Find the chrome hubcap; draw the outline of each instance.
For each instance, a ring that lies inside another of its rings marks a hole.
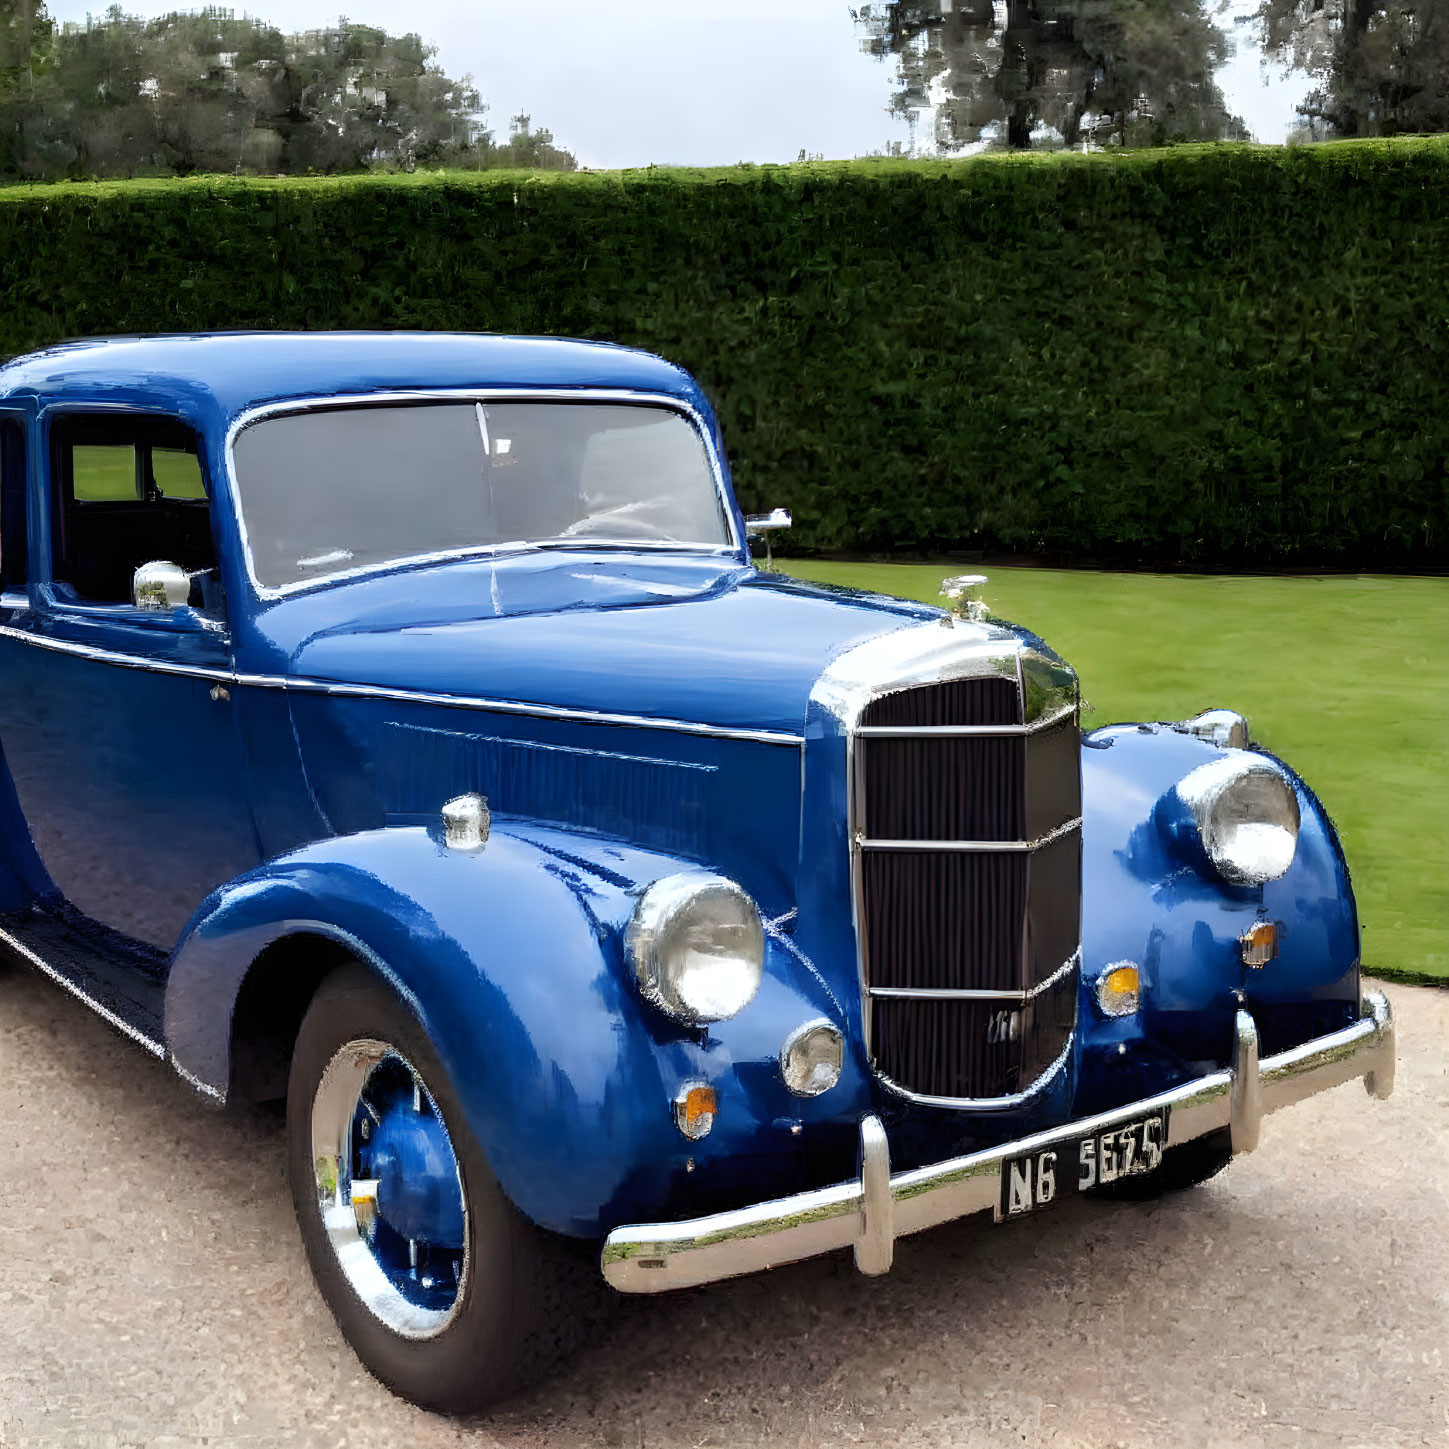
[[[356,1039],[345,1044],[334,1056],[319,1081],[312,1108],[312,1157],[318,1203],[326,1232],[349,1284],[376,1317],[404,1338],[429,1338],[441,1332],[452,1319],[462,1298],[469,1266],[466,1200],[456,1156],[437,1105],[416,1069],[391,1045],[374,1039]]]

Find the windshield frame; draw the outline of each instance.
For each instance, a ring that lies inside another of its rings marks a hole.
[[[594,388],[429,388],[312,396],[270,402],[245,409],[229,423],[225,440],[225,484],[240,543],[248,582],[257,599],[269,601],[351,580],[457,560],[552,551],[681,553],[698,557],[746,557],[735,506],[711,432],[701,411],[688,400],[671,394],[625,389]],[[338,411],[356,408],[435,403],[508,402],[526,403],[530,401],[627,404],[668,408],[689,422],[703,445],[730,537],[729,544],[707,545],[664,540],[594,539],[520,540],[425,553],[335,571],[281,585],[262,585],[258,579],[236,472],[234,442],[245,428],[277,415],[309,411]]]

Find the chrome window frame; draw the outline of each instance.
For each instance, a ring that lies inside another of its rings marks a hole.
[[[69,580],[56,577],[56,537],[54,516],[57,505],[58,478],[54,426],[59,421],[90,417],[181,426],[194,436],[204,495],[202,500],[208,511],[214,545],[218,490],[207,456],[207,437],[204,423],[178,407],[160,403],[60,397],[39,399],[33,418],[36,439],[34,467],[39,469],[40,500],[34,537],[40,549],[34,558],[27,539],[27,585],[13,591],[26,594],[28,607],[35,607],[37,592],[40,605],[54,617],[83,623],[119,622],[151,629],[163,636],[199,635],[232,639],[231,615],[221,619],[189,609],[190,617],[178,623],[170,614],[144,611],[127,601],[62,600],[54,595],[55,584],[69,585]],[[34,469],[28,466],[25,484],[27,521],[32,514]],[[16,398],[0,400],[0,410],[26,417]],[[216,546],[216,569],[222,571],[224,550]],[[41,569],[30,566],[39,561]]]
[[[266,602],[360,578],[456,560],[547,551],[684,553],[698,557],[748,557],[737,524],[736,510],[724,480],[723,468],[702,413],[688,400],[666,393],[624,389],[588,388],[514,388],[429,388],[297,397],[256,405],[238,414],[228,426],[224,446],[224,468],[227,494],[236,523],[248,583],[257,599]],[[730,537],[729,545],[708,545],[655,540],[566,540],[514,541],[407,556],[277,586],[263,586],[258,579],[233,456],[236,439],[244,429],[270,417],[300,412],[332,411],[358,407],[480,402],[529,402],[533,401],[603,403],[664,407],[686,418],[702,442]]]

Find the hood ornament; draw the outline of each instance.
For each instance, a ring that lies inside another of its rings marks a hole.
[[[948,612],[942,623],[949,628],[959,619],[975,623],[984,622],[987,612],[985,604],[977,595],[979,591],[988,581],[987,575],[968,574],[943,578],[939,594],[950,602]]]
[[[487,843],[490,831],[491,817],[486,797],[476,793],[468,793],[447,801],[441,808],[445,844],[449,849],[475,853],[482,850]]]

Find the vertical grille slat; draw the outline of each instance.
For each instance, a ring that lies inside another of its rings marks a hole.
[[[1024,805],[1025,839],[1038,839],[1081,815],[1080,748],[1076,718],[1071,717],[1048,729],[1026,737]]]
[[[1019,736],[866,738],[860,744],[865,785],[865,820],[870,836],[884,839],[1021,840],[1027,825],[1027,799],[1022,787],[1029,739]]]
[[[1061,836],[1029,855],[1029,881],[1026,893],[1026,962],[1029,986],[1048,979],[1077,949],[1079,942],[1081,847],[1079,831]]]
[[[1020,1089],[1021,1043],[1009,1039],[1010,1012],[981,1001],[907,1000],[884,998],[875,1002],[875,1050],[878,1070],[891,1081],[923,1094],[956,1098],[978,1098],[984,1095],[1005,1095]],[[934,1068],[928,1088],[917,1084],[912,1079],[926,1061]],[[1005,1028],[998,1027],[999,1041],[991,1041],[993,1023],[1004,1022]],[[980,1088],[989,1081],[1002,1090],[985,1093]]]
[[[1024,854],[917,853],[870,851],[861,864],[866,902],[867,944],[871,986],[920,989],[1019,989],[1023,916],[1027,900],[1028,861]]]
[[[1072,968],[1080,942],[1080,830],[1068,828],[1081,811],[1079,740],[1075,715],[1038,732],[971,735],[869,735],[858,738],[855,759],[858,832],[864,837],[857,886],[875,1068],[893,1084],[915,1095],[961,1100],[1007,1097],[1029,1088],[1059,1058],[1074,1030],[1078,972]],[[1021,726],[1021,690],[1013,678],[987,676],[899,690],[870,701],[859,718],[862,726],[926,731],[966,725],[980,728]],[[890,995],[900,991],[1002,993],[999,999]],[[972,849],[929,848],[932,841],[972,844]],[[1021,846],[1051,836],[1035,849]]]

